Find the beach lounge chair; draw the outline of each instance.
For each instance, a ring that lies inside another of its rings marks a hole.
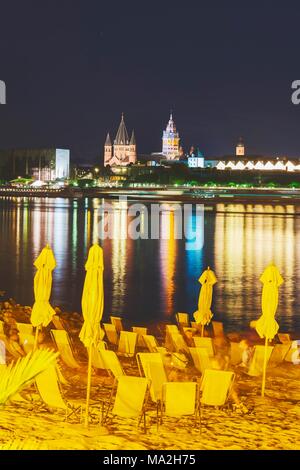
[[[100,369],[105,370],[106,368],[104,362],[100,353],[101,350],[103,350],[107,349],[107,346],[105,342],[100,340],[97,346],[92,346],[92,366],[97,369]]]
[[[163,385],[161,413],[161,424],[165,416],[175,418],[190,417],[194,417],[194,425],[196,426],[198,415],[198,402],[197,383],[193,382],[168,382]]]
[[[104,368],[112,375],[116,378],[117,378],[126,374],[125,373],[117,356],[115,352],[110,350],[100,349],[99,352],[101,358],[105,367]]]
[[[282,344],[291,343],[292,341],[290,335],[291,334],[285,333],[278,333],[278,337],[280,341]]]
[[[207,349],[203,348],[189,348],[190,353],[194,363],[196,369],[202,373],[200,374],[204,374],[205,370],[211,368],[211,364]]]
[[[103,408],[103,414],[102,425],[107,422],[109,414],[123,418],[125,418],[127,424],[129,418],[138,420],[138,427],[144,418],[144,432],[146,432],[146,407],[149,389],[149,380],[143,377],[121,376],[115,380],[114,386],[112,390],[109,402],[105,411],[105,404]],[[114,404],[113,402],[113,396],[115,394]]]
[[[32,335],[33,333],[33,326],[30,324],[24,323],[20,323],[16,322],[19,333],[23,334]]]
[[[253,376],[257,376],[262,375],[263,371],[264,358],[265,350],[265,346],[261,345],[256,345],[254,348],[254,352],[251,361],[248,372],[248,375]],[[267,365],[268,363],[270,358],[273,350],[273,346],[267,346]]]
[[[148,348],[149,352],[155,353],[156,351],[157,353],[158,344],[156,338],[152,335],[143,335],[143,339],[147,348]]]
[[[296,365],[300,364],[300,347],[299,349],[300,342],[299,340],[295,340],[291,342],[290,347],[285,357],[285,361],[287,362],[291,362]]]
[[[190,323],[189,316],[189,314],[187,313],[178,312],[176,315],[176,320],[179,326],[182,327],[188,327]]]
[[[51,335],[56,345],[61,357],[62,361],[69,367],[73,369],[79,368],[80,366],[76,360],[73,353],[71,344],[68,333],[64,330],[51,330]]]
[[[110,316],[111,322],[115,327],[118,333],[120,334],[120,332],[124,330],[121,317]]]
[[[177,326],[175,325],[166,325],[165,343],[165,347],[170,351],[175,351],[173,341],[171,335],[174,334],[180,334],[180,332]]]
[[[189,349],[183,337],[180,333],[171,333],[170,336],[173,345],[172,350],[176,352],[180,352],[189,354]]]
[[[103,325],[108,342],[114,346],[117,346],[119,341],[119,338],[115,325],[107,323],[103,323]]]
[[[61,318],[57,315],[54,315],[52,318],[52,322],[56,329],[61,330],[65,330],[65,329],[62,322]]]
[[[269,360],[269,365],[274,367],[274,366],[278,365],[284,361],[288,353],[291,348],[291,344],[287,343],[288,344],[275,344]]]
[[[137,339],[137,333],[125,331],[121,331],[120,336],[118,347],[118,354],[128,357],[133,357],[135,354]]]
[[[147,335],[147,328],[143,327],[132,327],[132,331],[137,334],[137,346],[140,347],[145,347],[145,342],[143,336],[146,335]]]
[[[217,407],[223,407],[226,403],[230,394],[234,381],[235,375],[233,372],[208,369],[204,374],[200,384],[200,397],[199,401],[200,417],[200,433],[202,430],[203,412],[205,408],[210,406]]]
[[[27,354],[32,351],[34,347],[35,337],[31,334],[19,333],[20,343],[26,353]]]
[[[194,336],[193,338],[195,345],[195,347],[200,348],[206,348],[209,356],[210,357],[214,356],[214,351],[213,342],[211,338],[207,337]]]
[[[59,409],[65,411],[65,418],[66,420],[73,414],[77,415],[80,411],[80,419],[81,417],[82,409],[81,405],[76,406],[68,402],[63,398],[59,384],[56,370],[54,365],[47,369],[38,375],[35,379],[36,386],[39,394],[43,402],[48,408],[53,409]]]
[[[223,324],[222,322],[212,321],[212,325],[213,331],[215,337],[222,336],[224,336],[224,331]]]
[[[242,350],[239,346],[239,343],[231,341],[230,342],[230,364],[234,366],[238,365],[242,363]]]

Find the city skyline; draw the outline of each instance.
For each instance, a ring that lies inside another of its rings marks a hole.
[[[125,111],[128,128],[135,128],[140,153],[145,154],[161,149],[161,129],[165,128],[166,114],[173,109],[181,139],[185,146],[192,144],[200,146],[205,155],[221,155],[231,153],[233,144],[240,135],[246,138],[250,154],[284,155],[291,156],[300,154],[298,135],[300,107],[291,102],[292,82],[297,79],[297,32],[300,8],[237,7],[227,3],[225,7],[190,6],[185,7],[162,5],[143,8],[133,4],[120,5],[118,16],[114,15],[113,5],[102,5],[92,0],[87,9],[82,2],[65,0],[59,3],[31,8],[13,1],[5,6],[5,20],[0,32],[1,78],[6,84],[7,104],[0,107],[0,148],[49,147],[70,148],[75,161],[90,162],[103,157],[103,145],[108,129],[114,129],[116,117]]]

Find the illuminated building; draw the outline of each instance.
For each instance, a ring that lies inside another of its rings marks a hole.
[[[179,157],[179,145],[180,141],[179,134],[177,131],[175,123],[173,119],[172,113],[171,112],[169,121],[166,128],[163,132],[162,145],[162,153],[167,159],[171,160],[175,159]]]
[[[133,130],[130,141],[129,138],[124,119],[124,115],[122,113],[121,121],[113,144],[112,144],[109,133],[107,135],[104,147],[104,166],[124,166],[128,165],[132,163],[136,163],[137,159],[136,144],[135,136]]]
[[[204,157],[202,153],[198,148],[196,149],[193,147],[192,147],[187,157],[188,165],[191,168],[204,168],[205,163],[204,162]]]
[[[236,147],[236,156],[239,157],[244,157],[245,155],[245,148],[244,144],[242,140],[242,138],[240,138],[238,143]]]
[[[247,159],[235,159],[219,160],[216,164],[216,170],[240,170],[273,171],[284,171],[291,172],[300,171],[300,158],[296,159],[278,158],[274,159],[270,158],[261,157],[251,158]]]
[[[30,177],[36,180],[43,181],[53,181],[59,179],[67,179],[70,175],[70,150],[66,149],[15,149],[13,150],[0,150],[0,177],[7,179],[12,179],[20,177]]]

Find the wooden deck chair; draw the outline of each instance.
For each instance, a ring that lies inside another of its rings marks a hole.
[[[189,354],[189,349],[183,337],[180,333],[171,333],[170,335],[173,345],[173,350],[176,352],[181,352]]]
[[[153,402],[157,403],[161,400],[162,396],[162,387],[165,382],[167,382],[167,378],[161,355],[160,353],[138,353],[136,357],[140,375],[145,377],[150,380],[150,395]]]
[[[109,343],[115,346],[117,346],[119,341],[119,338],[115,325],[107,323],[103,323],[103,325],[106,335],[107,339]]]
[[[282,344],[291,343],[292,341],[290,335],[291,334],[285,333],[278,333],[278,337],[280,341]]]
[[[274,366],[278,365],[284,361],[288,353],[291,348],[291,346],[288,342],[287,344],[275,344],[275,345],[271,354],[269,361],[270,366]]]
[[[193,382],[168,382],[163,385],[161,416],[161,423],[165,416],[171,417],[176,419],[184,417],[194,417],[194,424],[197,425],[198,411],[197,383]]]
[[[178,312],[176,315],[176,320],[179,326],[184,327],[188,327],[190,325],[189,314],[187,313]]]
[[[76,360],[73,353],[71,344],[68,333],[64,330],[51,330],[51,335],[56,345],[61,357],[62,361],[69,367],[73,369],[79,368],[80,366]]]
[[[223,324],[222,322],[212,321],[212,325],[214,336],[216,337],[220,336],[224,336],[224,329]]]
[[[34,348],[35,336],[34,338],[33,334],[27,334],[19,332],[20,343],[26,353],[27,354],[33,350]]]
[[[295,340],[291,342],[289,349],[286,355],[284,360],[287,362],[290,362],[296,365],[297,363],[298,365],[300,361],[299,354],[299,340]]]
[[[200,409],[200,433],[202,430],[203,411],[206,406],[223,407],[226,403],[228,399],[234,382],[235,376],[234,372],[207,369],[204,374],[200,384],[200,397],[199,401]]]
[[[102,357],[100,353],[101,350],[106,350],[107,348],[107,346],[105,342],[103,341],[99,341],[98,345],[92,347],[92,366],[97,369],[107,370]]]
[[[118,347],[118,354],[128,357],[134,357],[136,348],[137,338],[137,333],[125,331],[121,331],[120,336]]]
[[[110,316],[111,322],[115,327],[119,335],[124,329],[121,317]]]
[[[110,350],[100,349],[99,352],[100,356],[107,371],[116,378],[117,378],[126,374],[125,373],[117,356],[115,352]]]
[[[137,334],[137,346],[140,347],[145,348],[145,342],[143,336],[146,335],[147,335],[147,328],[143,327],[132,327],[132,331]]]
[[[76,406],[70,403],[65,401],[63,397],[60,389],[56,371],[55,366],[51,366],[48,368],[37,376],[36,375],[35,381],[38,392],[44,404],[51,409],[60,409],[65,411],[65,416],[66,420],[73,414],[77,415],[79,411],[81,419],[82,407],[80,406]]]
[[[242,350],[239,346],[239,343],[231,341],[230,342],[230,364],[234,366],[238,365],[242,363]]]
[[[144,430],[146,433],[146,406],[148,398],[149,388],[149,379],[142,377],[120,376],[115,382],[107,408],[103,414],[102,425],[107,422],[109,414],[113,416],[117,416],[121,418],[125,418],[127,423],[129,419],[138,419],[138,427],[143,419],[144,421]],[[116,392],[113,405],[112,405],[115,388]]]
[[[175,325],[166,325],[165,342],[165,347],[170,351],[174,351],[174,346],[173,341],[171,335],[174,334],[180,334],[180,332],[177,326]]]
[[[264,358],[265,350],[265,346],[261,345],[256,345],[254,348],[254,352],[249,366],[248,375],[253,376],[257,376],[262,375],[263,371]],[[273,346],[267,346],[267,365],[268,363],[273,350]]]
[[[18,322],[16,323],[19,333],[23,334],[32,335],[33,333],[33,326],[31,324],[23,323],[18,323]]]
[[[195,345],[195,347],[199,348],[203,348],[207,349],[207,350],[209,357],[213,357],[214,355],[214,350],[212,338],[206,337],[194,336],[193,338]]]
[[[62,322],[61,318],[57,315],[54,315],[52,318],[52,322],[56,329],[61,330],[65,330],[65,329]]]
[[[211,362],[208,353],[207,349],[203,348],[189,348],[195,367],[202,374],[204,374],[205,370],[211,368]]]

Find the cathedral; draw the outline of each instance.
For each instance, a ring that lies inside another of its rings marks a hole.
[[[169,121],[166,128],[163,133],[162,144],[162,153],[167,159],[172,160],[178,158],[180,152],[179,145],[180,141],[179,134],[176,129],[176,126],[171,112]]]
[[[125,166],[131,163],[136,163],[137,159],[136,145],[135,136],[133,130],[130,141],[129,139],[126,127],[124,120],[124,115],[122,114],[120,125],[113,144],[112,144],[109,133],[107,135],[104,147],[104,166],[117,166]]]

